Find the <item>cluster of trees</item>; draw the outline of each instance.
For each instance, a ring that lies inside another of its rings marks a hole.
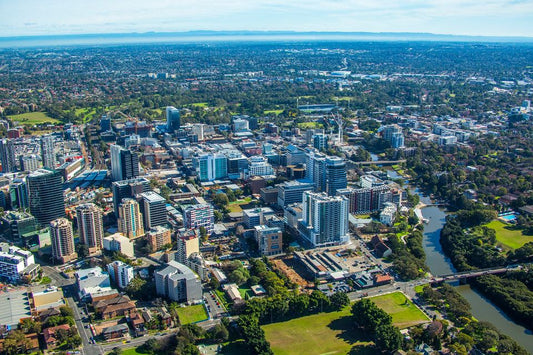
[[[429,270],[425,262],[426,257],[422,245],[423,239],[423,235],[421,231],[416,229],[407,236],[403,238],[405,239],[405,244],[394,234],[388,234],[388,243],[393,252],[392,256],[394,268],[400,277],[405,280],[410,280],[418,278],[424,275]]]
[[[195,344],[199,341],[207,338],[210,339],[211,333],[207,332],[195,324],[188,324],[181,327],[177,333],[169,336],[157,339],[155,337],[148,340],[138,349],[140,352],[152,355],[166,355],[170,354],[175,355],[199,355],[200,353],[196,345]],[[219,327],[225,327],[223,324]]]
[[[125,289],[125,291],[132,299],[136,299],[144,301],[148,301],[153,300],[156,296],[156,292],[155,283],[150,280],[145,280],[137,276],[130,281],[130,282]]]
[[[474,286],[486,295],[497,305],[502,309],[515,321],[522,324],[526,327],[533,330],[533,291],[521,281],[504,277],[503,278],[493,275],[483,275],[471,281]]]
[[[253,354],[262,355],[273,355],[270,345],[266,339],[263,329],[259,326],[259,320],[253,315],[241,315],[237,321],[242,337],[246,342],[249,348]]]
[[[420,327],[410,328],[410,334],[415,344],[424,341],[433,345],[439,350],[441,343],[446,343],[446,347],[454,353],[460,355],[467,355],[471,350],[475,348],[485,353],[496,350],[500,354],[507,354],[524,355],[528,352],[509,337],[499,332],[492,324],[485,322],[479,322],[472,317],[469,304],[453,287],[445,283],[437,288],[432,288],[429,286],[425,286],[423,291],[422,298],[428,303],[433,305],[448,315],[450,319],[454,322],[454,327],[448,327],[447,323],[443,321],[443,332],[436,338]]]
[[[362,299],[354,304],[352,307],[352,314],[355,324],[366,332],[371,335],[376,345],[384,351],[393,352],[402,347],[403,337],[398,328],[392,324],[392,317],[380,308],[369,299]]]

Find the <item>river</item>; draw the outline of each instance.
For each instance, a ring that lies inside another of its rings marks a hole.
[[[488,321],[498,328],[502,333],[508,335],[516,341],[529,352],[533,354],[533,334],[525,328],[515,323],[511,320],[497,307],[468,285],[461,285],[455,283],[460,294],[470,303],[473,316],[477,319],[483,321]],[[444,254],[440,242],[440,232],[445,222],[446,213],[443,209],[433,206],[422,208],[423,217],[429,220],[424,229],[424,240],[423,245],[426,255],[427,263],[433,275],[442,275],[456,272],[449,260]],[[419,193],[421,202],[428,204],[432,204],[429,198]]]

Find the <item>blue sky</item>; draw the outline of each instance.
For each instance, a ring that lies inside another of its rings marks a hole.
[[[0,0],[0,37],[13,36],[90,33],[165,32],[199,30],[266,30],[376,32],[427,32],[431,33],[500,36],[533,36],[533,0],[305,0],[222,0],[216,1],[198,0]]]

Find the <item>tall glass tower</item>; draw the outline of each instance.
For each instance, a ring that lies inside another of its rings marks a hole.
[[[63,193],[63,178],[60,172],[47,169],[39,169],[31,173],[27,178],[27,182],[29,194],[29,201],[30,211],[40,224],[45,225],[58,218],[65,217],[65,207]]]

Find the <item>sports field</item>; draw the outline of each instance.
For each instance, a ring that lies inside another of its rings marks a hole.
[[[46,123],[60,123],[60,121],[48,116],[46,112],[32,112],[28,113],[21,114],[8,116],[12,121],[16,121],[23,125],[27,125],[31,126]]]
[[[429,318],[417,307],[409,300],[406,297],[403,293],[399,292],[392,293],[373,297],[370,299],[379,307],[392,316],[393,324],[401,329],[410,327],[422,323],[428,322]]]
[[[197,322],[205,320],[209,317],[208,316],[203,305],[194,305],[190,306],[177,308],[177,311],[180,322],[183,325]]]

